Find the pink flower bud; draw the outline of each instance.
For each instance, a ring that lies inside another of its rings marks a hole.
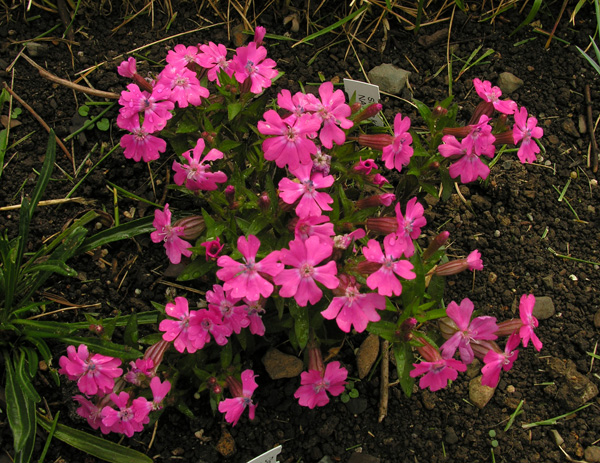
[[[217,395],[222,394],[223,390],[223,388],[218,384],[217,384],[213,386],[211,390],[213,394]]]
[[[359,113],[356,116],[353,120],[355,125],[365,120],[373,117],[380,112],[383,106],[379,103],[372,103]]]
[[[435,107],[432,113],[432,114],[434,118],[438,118],[447,114],[448,110],[439,105]]]
[[[390,206],[392,202],[394,202],[396,198],[394,194],[388,193],[387,194],[373,195],[367,198],[359,200],[355,203],[357,209],[360,210],[371,207],[385,206],[386,207]]]
[[[104,328],[102,325],[96,324],[92,324],[89,326],[89,330],[94,333],[98,335],[99,335],[103,334],[104,330]]]
[[[266,28],[262,26],[257,26],[255,29],[254,41],[256,44],[257,49],[263,42],[263,40],[266,34]]]
[[[263,193],[259,195],[258,199],[259,207],[264,211],[268,211],[271,205],[271,201],[269,196],[267,192],[263,192]]]
[[[217,384],[217,381],[216,377],[212,376],[207,379],[207,384],[212,387],[213,386]]]
[[[385,177],[380,174],[375,174],[372,179],[370,179],[374,184],[381,187],[383,185],[390,182],[385,178]]]
[[[396,232],[398,227],[398,223],[396,217],[371,217],[366,220],[366,228],[371,231],[381,234],[387,235]]]
[[[422,255],[422,259],[425,260],[429,259],[448,239],[450,234],[448,231],[443,231],[436,236],[431,242],[427,248]]]
[[[320,348],[312,341],[308,349],[309,361],[308,369],[318,371],[322,373],[326,370],[325,369]]]

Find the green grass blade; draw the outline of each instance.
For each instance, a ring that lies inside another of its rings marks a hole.
[[[321,30],[306,37],[301,40],[292,46],[293,48],[300,44],[308,42],[320,36],[330,32],[346,23],[365,11],[369,5],[367,4],[362,7],[344,18],[331,25],[326,27]]]
[[[592,66],[597,73],[600,74],[600,66],[586,53],[580,48],[578,47],[576,47],[578,50],[583,56]]]
[[[523,27],[531,23],[537,14],[541,6],[542,2],[542,0],[535,0],[533,5],[527,17],[509,36],[513,35]]]
[[[9,133],[7,129],[4,129],[0,131],[0,177],[1,177],[3,170],[4,161],[6,150],[7,150],[8,140]]]
[[[110,463],[154,463],[151,458],[139,452],[93,435],[69,427],[58,423],[55,429],[54,437],[70,445],[95,457],[106,461]],[[52,422],[43,416],[37,415],[38,424],[47,431],[51,431]]]
[[[29,213],[30,220],[33,215],[35,209],[44,192],[49,181],[53,170],[56,156],[56,138],[53,130],[51,130],[49,137],[44,162],[39,177],[31,197],[31,205]]]
[[[143,234],[148,234],[156,230],[152,225],[154,218],[153,216],[143,217],[107,230],[102,231],[85,240],[77,251],[77,254],[81,254],[112,242],[131,238]]]

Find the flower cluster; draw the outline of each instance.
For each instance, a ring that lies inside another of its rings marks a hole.
[[[254,371],[240,369],[240,352],[246,348],[248,333],[263,337],[273,323],[280,332],[288,329],[290,344],[299,351],[308,347],[308,371],[303,372],[295,396],[303,407],[323,406],[343,392],[348,372],[337,360],[324,365],[317,338],[333,329],[343,333],[371,331],[410,351],[415,348],[424,359],[409,375],[414,378],[422,375],[420,386],[441,389],[476,357],[484,360],[484,384],[496,384],[501,369],[508,370],[516,358],[515,343],[542,345],[532,331],[537,322],[529,310],[530,298],[523,302],[522,319],[498,324],[494,318],[483,316],[471,320],[474,305],[467,299],[449,305],[439,327],[447,340],[439,349],[416,331],[416,316],[425,323],[441,316],[427,309],[441,304],[442,296],[429,289],[429,282],[465,271],[483,270],[480,251],[474,249],[465,258],[446,261],[444,246],[450,234],[442,231],[424,251],[416,243],[426,226],[425,209],[413,190],[394,189],[385,176],[391,169],[418,177],[418,184],[426,190],[425,174],[435,165],[447,165],[450,176],[467,183],[489,175],[489,167],[480,157],[494,158],[497,144],[519,144],[518,157],[529,163],[539,150],[536,141],[543,133],[523,107],[502,99],[500,90],[475,78],[474,85],[482,101],[468,127],[455,127],[441,115],[446,109],[432,112],[429,153],[424,142],[414,143],[410,117],[395,115],[392,133],[365,133],[366,120],[383,109],[378,102],[365,108],[350,103],[333,82],[324,82],[313,92],[281,90],[268,108],[261,94],[279,74],[262,44],[265,30],[258,27],[253,41],[237,50],[230,60],[224,45],[177,46],[167,54],[167,66],[149,81],[138,75],[133,57],[119,67],[120,74],[134,80],[121,95],[118,126],[130,132],[120,140],[126,157],[147,162],[158,159],[167,147],[162,137],[172,139],[178,158],[171,164],[175,193],[188,196],[202,212],[173,221],[169,204],[155,211],[151,241],[164,244],[169,262],[200,269],[208,289],[192,310],[187,297],[178,296],[166,304],[159,326],[163,343],[172,344],[179,353],[197,354],[200,359],[215,359],[203,350],[215,345],[222,347],[220,361],[196,367],[194,374],[204,380],[226,421],[235,425],[247,407],[252,420],[256,407],[252,397],[257,386]],[[119,410],[126,409],[142,424],[146,418],[127,397],[112,391],[110,397]],[[500,123],[492,125],[493,111],[515,116],[512,130],[503,130]],[[141,363],[125,377],[143,384],[151,365]],[[504,351],[496,344],[497,336],[510,336]],[[108,378],[93,383],[108,395]],[[232,397],[223,399],[223,387],[228,388]]]
[[[143,358],[130,362],[130,370],[122,376],[121,360],[99,354],[91,354],[84,343],[77,348],[68,345],[67,354],[59,359],[59,373],[76,382],[81,394],[72,397],[80,406],[76,411],[78,415],[84,418],[93,429],[100,429],[103,434],[114,432],[130,437],[136,432],[140,432],[150,419],[150,412],[161,409],[165,398],[171,389],[171,384],[168,380],[161,381],[156,372],[169,345],[165,342],[159,342],[148,349]],[[152,395],[152,401],[143,396],[134,397],[136,390],[150,388]]]
[[[537,126],[537,118],[529,117],[525,107],[518,108],[516,102],[509,100],[499,100],[502,93],[498,87],[493,87],[489,81],[482,81],[476,78],[473,82],[476,92],[483,101],[476,109],[473,118],[478,117],[473,123],[465,127],[444,129],[443,143],[438,148],[440,155],[453,161],[449,168],[449,173],[452,178],[460,177],[461,182],[468,183],[480,178],[485,180],[489,174],[490,170],[487,164],[482,161],[481,156],[485,156],[491,159],[495,156],[496,145],[511,144],[519,145],[517,156],[522,163],[533,163],[536,159],[536,154],[541,151],[535,140],[543,137],[543,129]],[[498,111],[503,115],[502,124],[506,124],[506,115],[514,115],[514,124],[512,130],[507,130],[494,135],[491,123],[494,111]]]
[[[531,294],[521,296],[519,308],[520,318],[498,323],[495,317],[487,316],[472,317],[474,305],[467,297],[459,304],[453,301],[446,308],[447,318],[440,319],[440,330],[446,341],[437,349],[424,339],[419,340],[422,344],[418,349],[425,361],[416,364],[410,374],[413,378],[423,375],[419,382],[422,389],[429,387],[433,391],[446,387],[448,380],[456,380],[458,371],[466,372],[467,366],[477,357],[485,363],[481,370],[482,376],[481,384],[494,388],[498,383],[501,370],[510,371],[519,353],[516,349],[521,342],[525,348],[531,340],[536,350],[540,351],[543,345],[534,332],[534,328],[538,326],[538,321],[532,314],[536,298]],[[496,342],[499,336],[508,336],[504,349],[500,348]],[[460,360],[453,359],[458,349]]]

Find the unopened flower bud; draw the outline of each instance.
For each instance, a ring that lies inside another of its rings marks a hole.
[[[212,387],[217,384],[217,380],[216,377],[212,376],[207,379],[207,384]]]
[[[366,225],[367,229],[376,233],[387,235],[396,232],[398,228],[398,223],[396,217],[372,217],[366,219]]]
[[[379,150],[383,150],[383,148],[392,144],[393,142],[393,137],[388,134],[379,133],[381,134],[359,134],[358,139],[358,144],[362,146],[368,147]]]
[[[483,264],[481,260],[481,253],[477,250],[473,250],[467,258],[454,260],[440,265],[435,268],[434,274],[440,276],[447,276],[456,274],[468,269],[469,270],[483,270]]]
[[[190,216],[178,220],[174,223],[173,227],[182,227],[184,234],[180,236],[186,240],[193,240],[199,237],[206,228],[203,216]]]
[[[314,370],[323,373],[325,369],[320,348],[313,342],[311,342],[308,348],[309,361],[308,368],[310,370]]]
[[[373,117],[380,112],[383,106],[379,103],[372,103],[359,113],[356,116],[353,120],[355,125],[365,120]]]
[[[89,330],[94,333],[98,335],[99,335],[103,334],[104,330],[104,328],[102,325],[96,324],[92,324],[89,326]]]
[[[403,321],[400,327],[399,332],[399,336],[403,341],[407,342],[413,338],[413,332],[417,324],[417,320],[412,317]]]
[[[355,102],[350,105],[351,110],[351,114],[354,114],[361,110],[362,106],[360,102]]]
[[[218,395],[222,394],[223,390],[222,386],[221,386],[218,384],[217,384],[213,386],[211,390],[213,394]]]
[[[438,161],[434,161],[429,164],[429,169],[432,170],[438,170],[440,166],[440,163]]]
[[[259,206],[262,211],[267,211],[269,210],[271,205],[271,201],[269,196],[267,192],[264,192],[259,195],[258,200]]]
[[[370,179],[372,182],[374,184],[381,187],[383,185],[390,182],[385,178],[385,177],[380,174],[376,174],[371,178]]]
[[[438,118],[447,114],[448,110],[440,105],[437,105],[432,112],[432,116],[435,118]]]
[[[359,200],[355,204],[357,209],[360,210],[371,207],[385,206],[386,207],[390,206],[392,202],[394,202],[396,198],[394,194],[388,193],[386,194],[373,195],[369,197]]]
[[[429,259],[441,246],[443,246],[448,239],[450,234],[448,231],[443,231],[436,236],[431,242],[427,248],[422,255],[422,259],[425,260]]]
[[[257,48],[262,45],[263,41],[264,38],[266,34],[266,30],[265,27],[261,26],[257,26],[255,29],[254,40],[255,43]]]
[[[491,118],[495,110],[492,102],[481,101],[476,108],[469,122],[470,125],[478,123],[482,115],[485,115]]]
[[[235,199],[235,188],[233,185],[229,185],[224,189],[224,194],[231,208],[232,207],[233,207]]]

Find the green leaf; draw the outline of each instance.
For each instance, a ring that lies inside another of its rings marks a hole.
[[[46,152],[44,162],[37,182],[31,197],[31,204],[29,212],[29,216],[30,220],[39,201],[44,193],[51,176],[54,166],[56,155],[56,137],[54,131],[50,130]]]
[[[15,372],[11,358],[5,353],[5,360],[6,382],[5,388],[6,402],[6,412],[11,430],[13,435],[13,443],[15,451],[15,461],[21,461],[28,462],[32,455],[36,429],[35,418],[35,405],[28,397],[22,387]]]
[[[139,452],[115,443],[69,427],[60,423],[56,426],[54,437],[88,454],[111,463],[154,463],[151,458]],[[45,431],[50,431],[53,422],[42,416],[38,415],[36,420]]]
[[[137,314],[133,313],[130,317],[124,331],[124,340],[125,344],[135,348],[138,344],[138,333]]]
[[[525,20],[512,32],[509,36],[513,35],[523,27],[531,23],[537,14],[538,11],[543,1],[544,0],[535,0],[529,13]]]
[[[396,333],[398,329],[395,323],[388,322],[388,321],[381,320],[374,323],[372,322],[367,325],[367,332],[375,334],[384,339],[390,341],[395,341],[397,338]]]
[[[128,239],[143,234],[148,234],[156,230],[155,229],[152,224],[155,217],[151,216],[146,217],[134,220],[107,230],[104,230],[86,239],[78,249],[76,254],[81,254],[112,242]]]
[[[79,107],[78,110],[79,115],[83,117],[87,117],[89,113],[90,109],[89,106],[85,105],[83,105]]]
[[[96,122],[96,126],[99,130],[104,131],[108,131],[110,127],[110,122],[108,118],[103,118]]]
[[[224,371],[225,370],[230,366],[232,361],[233,355],[232,349],[231,342],[228,342],[225,346],[221,347],[220,352],[221,367]]]
[[[393,347],[393,351],[396,362],[397,372],[400,384],[403,391],[407,397],[411,396],[414,383],[414,378],[410,377],[409,373],[413,369],[412,365],[414,361],[414,355],[410,346],[409,343],[404,342],[400,343],[394,343]]]
[[[64,276],[68,276],[73,277],[77,276],[77,271],[67,265],[61,261],[52,260],[48,260],[42,263],[33,265],[33,266],[26,269],[23,274],[46,271],[52,273],[57,273]]]
[[[304,349],[308,342],[310,326],[308,312],[308,307],[301,307],[294,301],[296,300],[288,299],[288,304],[290,312],[294,320],[294,331],[300,349]]]
[[[185,268],[177,278],[177,281],[186,281],[195,279],[199,278],[204,275],[211,271],[216,269],[216,264],[212,261],[206,261],[204,257],[196,259],[186,266]]]
[[[228,105],[227,107],[228,111],[228,120],[231,121],[239,114],[242,109],[242,104],[238,102],[237,103],[233,103]]]
[[[61,340],[65,343],[72,344],[77,347],[81,344],[85,344],[89,349],[90,351],[104,355],[119,358],[125,361],[135,360],[142,357],[142,352],[132,348],[100,339],[87,337],[62,337]]]

